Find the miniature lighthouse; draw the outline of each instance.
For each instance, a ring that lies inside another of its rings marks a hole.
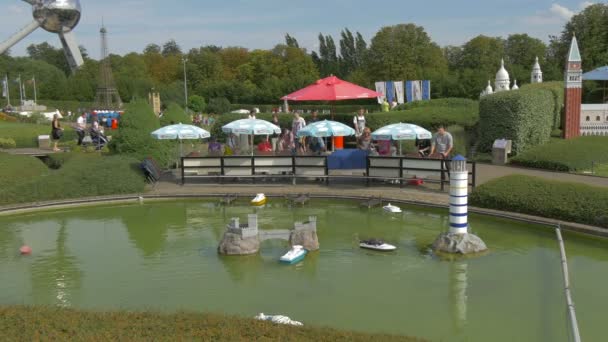
[[[459,155],[451,160],[450,181],[450,188],[449,192],[450,196],[449,213],[449,232],[440,234],[433,244],[433,249],[439,252],[455,254],[465,254],[478,253],[487,250],[485,243],[477,236],[469,232],[468,215],[468,177],[469,173],[466,160],[463,156]]]

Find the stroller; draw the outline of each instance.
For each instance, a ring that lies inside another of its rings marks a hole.
[[[106,136],[99,130],[92,127],[91,126],[90,132],[90,136],[94,146],[96,147],[96,150],[101,150],[108,142],[108,140]]]

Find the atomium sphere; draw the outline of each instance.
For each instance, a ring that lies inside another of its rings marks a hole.
[[[33,17],[39,22],[41,27],[49,32],[58,33],[71,31],[79,22],[81,15],[81,8],[79,0],[39,0],[39,2],[33,6]]]

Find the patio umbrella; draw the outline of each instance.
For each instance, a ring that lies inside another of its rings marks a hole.
[[[328,120],[324,120],[322,121],[314,122],[306,126],[297,132],[297,136],[300,137],[306,136],[311,137],[318,137],[322,138],[338,136],[350,136],[355,135],[355,130],[348,126],[339,122]]]
[[[315,83],[281,98],[282,100],[301,101],[333,101],[375,98],[383,95],[380,93],[340,79],[335,76],[331,76],[326,78],[318,80]]]
[[[192,125],[183,124],[179,123],[181,124],[168,125],[154,131],[150,134],[156,139],[161,140],[174,140],[178,139],[180,142],[180,158],[182,155],[182,140],[187,139],[202,139],[210,137],[210,133],[202,128]]]
[[[262,135],[281,134],[281,128],[267,121],[259,119],[241,119],[232,122],[223,126],[222,127],[222,131],[226,133],[232,133],[238,135],[242,134],[251,135]],[[253,154],[253,143],[251,152],[253,156]]]
[[[608,66],[604,66],[595,69],[589,72],[584,73],[582,76],[583,76],[583,80],[602,81],[604,87],[603,88],[603,100],[606,100],[606,86],[605,81],[608,81]]]
[[[395,124],[387,125],[371,133],[371,135],[373,140],[397,140],[399,141],[404,140],[427,139],[431,139],[433,134],[429,131],[419,126],[413,124],[403,123],[397,123]],[[401,144],[400,146],[400,155],[401,153]]]

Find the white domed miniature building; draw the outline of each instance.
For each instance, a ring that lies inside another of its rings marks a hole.
[[[490,95],[494,92],[491,85],[491,81],[489,80],[488,79],[488,84],[486,88],[481,92],[480,97],[482,97],[486,95]]]
[[[531,83],[542,83],[543,81],[543,74],[540,66],[538,57],[536,57],[535,62],[532,69],[531,78]]]
[[[495,87],[494,91],[497,92],[506,91],[510,90],[510,79],[509,74],[505,68],[504,65],[504,59],[501,59],[501,67],[497,73],[495,83]]]
[[[518,85],[517,84],[517,80],[514,80],[514,84],[512,88],[511,89],[511,90],[515,90],[519,89]]]

